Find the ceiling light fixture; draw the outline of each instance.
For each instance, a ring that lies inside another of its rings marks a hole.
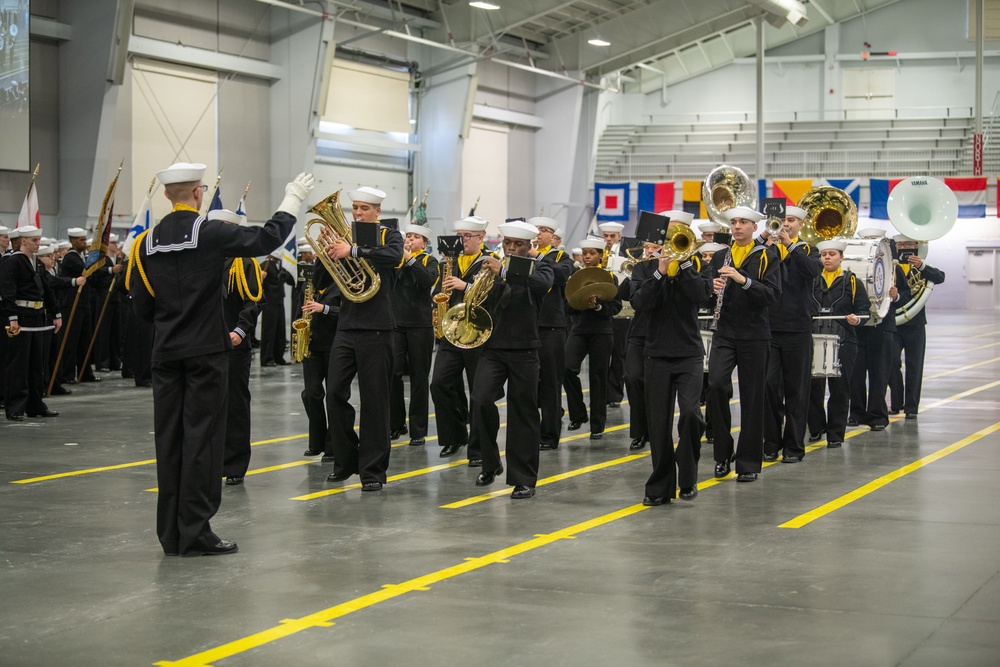
[[[492,3],[480,1],[475,1],[469,2],[469,6],[485,10],[496,10],[500,9],[500,6]]]
[[[588,40],[588,44],[595,46],[602,47],[610,46],[611,43],[599,37],[596,37]]]

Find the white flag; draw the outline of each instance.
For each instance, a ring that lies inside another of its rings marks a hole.
[[[40,229],[40,217],[37,193],[34,182],[32,182],[27,193],[18,217],[17,227],[26,226],[34,226]]]

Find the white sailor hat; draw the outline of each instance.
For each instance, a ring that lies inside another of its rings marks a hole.
[[[526,240],[534,239],[538,234],[538,228],[534,225],[521,220],[516,220],[511,222],[507,222],[498,226],[499,231],[503,237],[508,238]]]
[[[607,222],[601,224],[598,226],[601,232],[612,232],[621,233],[624,228],[623,224],[615,222]]]
[[[7,235],[10,233],[10,229],[4,226],[0,226],[0,235]]]
[[[53,247],[49,245],[40,246],[36,253],[35,252],[36,256],[51,255],[53,252]]]
[[[582,240],[579,243],[580,248],[589,248],[593,249],[602,250],[605,248],[605,244],[604,240],[600,238],[589,237]]]
[[[178,183],[195,182],[203,179],[207,166],[201,163],[194,163],[178,162],[165,169],[157,172],[156,176],[161,184],[166,185]]]
[[[532,217],[527,219],[528,223],[537,227],[544,227],[548,228],[554,232],[559,229],[559,222],[549,217],[537,216],[539,217]]]
[[[9,231],[8,235],[10,239],[16,239],[20,237],[20,232],[19,228],[16,228]]]
[[[299,237],[297,240],[297,245],[300,246],[304,245],[308,245],[308,240],[304,237]]]
[[[571,250],[571,254],[573,255],[582,254],[582,248],[578,247],[576,247]]]
[[[307,245],[299,245],[296,249],[298,255],[305,252],[314,253],[313,249]]]
[[[428,228],[424,226],[413,224],[408,224],[404,230],[404,234],[409,233],[414,233],[422,236],[429,241],[433,237],[433,232]]]
[[[699,247],[699,251],[703,253],[706,252],[717,252],[726,248],[727,246],[717,243],[711,242],[713,243],[706,243]]]
[[[795,217],[801,220],[805,220],[809,213],[806,210],[796,206],[786,206],[786,217],[789,216]]]
[[[67,241],[60,241],[55,244],[54,249],[58,250],[61,249],[71,249],[71,244]]]
[[[723,225],[713,221],[702,221],[698,226],[699,231],[703,233],[711,233],[720,232],[724,229]]]
[[[488,224],[488,221],[477,216],[469,216],[452,223],[453,227],[456,232],[461,231],[480,232],[484,232]]]
[[[67,229],[67,238],[77,238],[86,236],[86,232],[83,228],[76,227]]]
[[[21,238],[30,238],[41,237],[41,231],[39,228],[32,225],[18,227],[16,230]]]
[[[830,239],[832,240],[823,241],[817,244],[817,248],[820,252],[831,249],[840,251],[842,254],[848,245],[841,239]]]
[[[213,221],[221,221],[225,223],[240,224],[242,220],[242,216],[232,211],[225,209],[216,209],[208,212],[208,220]]]
[[[738,206],[727,210],[724,214],[729,221],[739,218],[749,220],[756,223],[764,217],[762,214],[748,207]]]
[[[40,240],[41,245],[51,245],[52,241],[52,240],[47,237],[43,236],[42,236]],[[1,234],[5,232],[0,231],[0,235]]]
[[[118,243],[119,241],[119,237],[117,234],[111,233],[109,236],[109,242],[112,243]]]
[[[359,188],[348,192],[348,197],[354,202],[363,202],[377,205],[381,205],[387,194],[380,190],[367,186],[363,186]]]
[[[680,210],[669,210],[658,213],[658,215],[666,217],[670,219],[670,222],[676,222],[691,225],[694,218],[693,214]]]
[[[88,246],[92,244],[93,242],[93,238],[91,237],[87,237],[86,239],[86,243]]]
[[[564,236],[565,235],[565,231],[562,227],[558,227],[553,231],[553,235],[561,240]]]
[[[886,233],[884,229],[872,227],[870,228],[859,229],[857,232],[857,236],[860,238],[878,238],[885,237]]]
[[[907,236],[904,234],[897,234],[892,237],[893,241],[897,243],[919,243],[917,240]]]

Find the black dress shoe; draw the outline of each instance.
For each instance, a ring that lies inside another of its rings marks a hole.
[[[579,430],[583,424],[590,420],[584,419],[580,421],[571,421],[567,428],[568,431],[572,431]]]
[[[7,419],[11,421],[23,421],[27,418],[22,414],[14,414],[12,415],[7,415]]]
[[[603,432],[598,432],[596,433],[591,433],[590,436],[590,440],[601,440],[603,437]]]
[[[493,471],[485,471],[480,473],[475,482],[476,486],[487,486],[492,484],[495,480],[496,476],[502,474],[504,470],[501,465],[500,467]]]
[[[659,506],[665,504],[669,504],[671,500],[670,498],[663,496],[647,496],[643,498],[642,503],[645,506]]]
[[[96,370],[99,372],[109,372],[112,370],[108,367],[98,367]]]
[[[183,556],[216,555],[221,555],[230,554],[238,552],[238,547],[235,542],[226,540],[221,540],[217,543],[209,547],[198,549],[194,549],[183,554]]]
[[[683,500],[688,501],[692,500],[697,497],[698,493],[697,487],[693,487],[689,488],[684,488],[680,489],[679,497]]]
[[[55,385],[50,395],[56,396],[65,395],[71,395],[72,391],[60,385]]]
[[[648,440],[645,436],[633,439],[629,447],[629,451],[639,451],[645,448]]]
[[[739,482],[752,482],[756,481],[758,477],[758,473],[738,473],[736,481]]]
[[[335,457],[332,455],[324,455],[321,460],[322,463],[331,463],[335,462]]]
[[[425,445],[425,438],[420,437],[418,438],[411,438],[408,445],[414,447],[421,447]]]
[[[811,442],[817,442],[823,438],[823,432],[818,432],[820,433],[811,433],[809,436],[808,441]]]
[[[763,455],[763,460],[770,462],[776,461],[778,458],[778,452],[770,453],[765,452]]]
[[[826,447],[829,448],[841,448],[843,444],[842,442],[836,441],[828,441]]]
[[[275,364],[279,366],[289,365],[289,361],[282,359],[275,359]]]
[[[539,450],[556,450],[560,443],[540,443]]]
[[[731,464],[728,460],[724,462],[717,462],[715,466],[714,473],[715,478],[723,478],[730,474],[731,470]]]
[[[461,442],[456,444],[446,445],[443,447],[439,455],[442,458],[446,458],[452,456],[458,452],[461,448],[467,444],[467,439]]]
[[[228,476],[225,481],[225,484],[234,486],[237,485],[242,485],[244,482],[244,477],[240,476]]]
[[[137,381],[135,384],[136,387],[141,388],[150,388],[151,386],[151,381]]]
[[[473,468],[482,468],[482,458],[470,458],[468,461],[468,467]]]
[[[714,444],[714,437],[706,437],[706,443],[709,444]]]
[[[351,472],[343,471],[341,472],[336,472],[332,473],[327,477],[327,481],[332,482],[336,482],[343,481],[348,479],[356,473]]]
[[[904,416],[906,420],[917,420],[917,417],[918,418],[916,413],[908,413]]]
[[[875,424],[870,426],[870,430],[873,431],[883,431],[886,429],[886,425],[882,424]]]
[[[612,408],[616,408],[620,407],[620,402],[608,402],[606,407]]]
[[[535,488],[521,485],[516,485],[511,494],[511,499],[525,499],[533,497],[535,494]]]
[[[362,484],[362,492],[374,492],[381,491],[384,485],[380,482],[366,482]]]
[[[91,376],[89,377],[84,377],[82,381],[84,383],[92,383],[101,382],[101,378],[99,378],[95,376]]]
[[[272,367],[276,366],[276,362],[272,361],[270,361],[263,363],[262,366],[267,367]]]
[[[28,414],[27,416],[32,418],[55,417],[59,415],[59,412],[46,408],[43,412],[35,414]]]
[[[797,463],[802,461],[804,457],[800,456],[796,457],[785,456],[780,460],[784,463]]]
[[[847,426],[859,426],[859,421],[855,418],[849,418],[847,422]]]
[[[897,409],[890,409],[887,413],[891,416],[895,416],[900,414],[901,410]]]
[[[408,433],[408,430],[406,426],[402,426],[404,427],[393,429],[390,432],[390,439],[395,440],[399,438],[403,435]]]
[[[323,450],[315,450],[310,448],[304,451],[304,456],[310,457],[317,456],[323,454]]]

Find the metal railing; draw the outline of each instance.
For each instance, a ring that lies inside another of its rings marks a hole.
[[[872,109],[834,110],[780,111],[765,112],[764,116],[765,122],[802,122],[860,120],[877,120],[939,118],[973,118],[974,112],[973,107],[929,106],[923,107]],[[756,113],[749,111],[711,111],[670,114],[646,114],[641,117],[643,124],[727,123],[748,123],[756,121]]]

